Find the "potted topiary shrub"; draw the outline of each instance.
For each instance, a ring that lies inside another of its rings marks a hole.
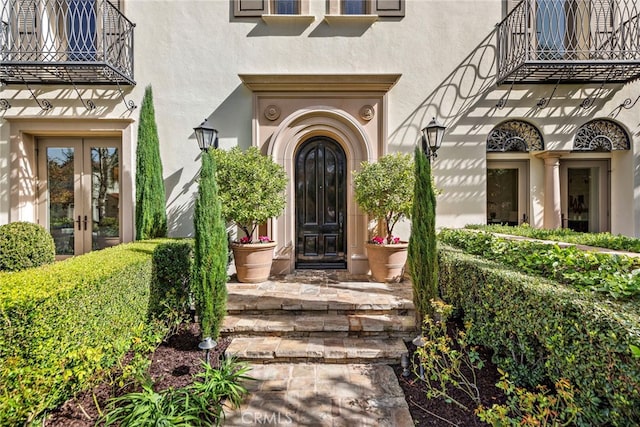
[[[216,176],[218,184],[223,216],[227,221],[232,222],[245,234],[231,244],[235,263],[238,281],[243,282],[256,283],[268,280],[276,244],[268,235],[257,236],[258,226],[271,218],[281,214],[285,205],[284,191],[287,181],[283,167],[275,163],[271,157],[262,155],[255,146],[243,152],[240,148],[236,147],[228,151],[215,149],[217,168]]]
[[[360,207],[376,224],[377,233],[367,242],[367,252],[369,260],[369,266],[374,280],[381,282],[396,281],[402,277],[407,257],[407,251],[408,243],[393,235],[393,229],[400,220],[410,217],[413,202],[414,180],[413,160],[410,155],[397,153],[380,157],[377,162],[362,162],[360,171],[353,171],[356,202]]]

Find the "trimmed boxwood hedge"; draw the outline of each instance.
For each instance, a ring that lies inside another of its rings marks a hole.
[[[474,343],[491,348],[494,352],[493,361],[521,383],[531,385],[542,383],[552,383],[561,378],[567,378],[577,389],[577,402],[583,409],[581,425],[610,425],[627,426],[640,424],[640,359],[634,359],[631,346],[640,346],[640,309],[637,304],[614,302],[597,295],[581,292],[542,278],[525,275],[490,261],[469,255],[447,246],[441,246],[439,253],[439,281],[442,298],[461,310],[465,321],[471,321],[469,336]]]
[[[32,270],[0,274],[0,385],[0,425],[17,425],[33,422],[46,410],[54,407],[77,391],[90,386],[108,368],[114,365],[127,351],[147,317],[150,283],[152,275],[152,255],[154,248],[165,240],[155,240],[121,245]]]
[[[53,263],[55,259],[55,246],[53,238],[47,230],[40,225],[27,222],[14,222],[0,226],[0,271],[19,271],[47,264]]]

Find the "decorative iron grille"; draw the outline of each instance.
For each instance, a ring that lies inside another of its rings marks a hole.
[[[630,141],[629,137],[622,127],[613,121],[605,119],[597,119],[586,123],[578,129],[574,141],[574,150],[579,151],[601,151],[626,150],[630,150]]]
[[[80,84],[99,83],[135,84],[133,77],[133,30],[135,26],[109,0],[4,0],[1,12],[2,32],[0,39],[0,78],[3,83],[56,83],[71,82]]]
[[[497,125],[489,134],[487,138],[487,152],[502,152],[517,151],[521,152],[540,151],[544,149],[544,146],[541,134],[537,128],[529,123],[518,120],[510,120]]]
[[[497,27],[498,57],[498,83],[511,82],[546,82],[555,83],[559,81],[574,82],[626,82],[640,77],[640,13],[637,0],[521,0]]]

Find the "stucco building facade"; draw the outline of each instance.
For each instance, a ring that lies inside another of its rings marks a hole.
[[[271,0],[154,1],[134,0],[3,0],[0,132],[0,224],[16,221],[35,221],[53,231],[59,254],[76,254],[134,238],[135,151],[139,110],[145,86],[152,85],[165,182],[170,236],[190,236],[193,232],[192,220],[200,156],[192,129],[205,118],[219,131],[219,148],[256,146],[284,166],[289,178],[285,212],[264,227],[277,242],[275,270],[294,270],[302,259],[323,265],[323,259],[357,274],[367,271],[368,222],[354,203],[351,172],[363,162],[391,152],[412,153],[421,136],[421,130],[434,116],[448,128],[432,169],[438,189],[437,226],[458,227],[473,223],[527,223],[540,228],[570,227],[578,230],[640,236],[640,82],[639,3],[632,0],[474,0],[464,1],[374,0],[356,1],[322,0],[275,1]],[[314,236],[301,234],[304,217],[319,225]],[[304,197],[311,185],[315,196],[312,204]],[[399,232],[407,238],[411,225],[404,223]]]

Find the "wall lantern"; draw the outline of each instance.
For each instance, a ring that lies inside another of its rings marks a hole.
[[[431,159],[437,158],[437,150],[440,148],[446,127],[438,122],[434,117],[425,128],[422,129],[422,148],[425,154]]]
[[[199,126],[194,128],[194,131],[200,150],[206,152],[212,147],[217,150],[218,146],[218,131],[209,124],[206,118]]]

